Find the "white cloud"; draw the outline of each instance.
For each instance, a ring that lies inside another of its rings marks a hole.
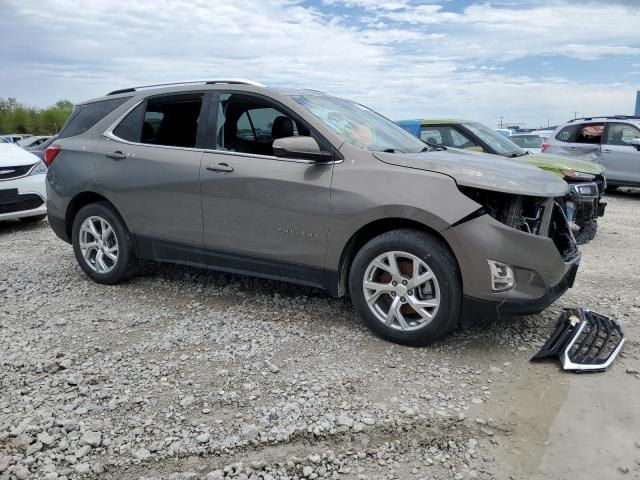
[[[633,26],[640,24],[637,13],[621,6],[611,6],[588,19],[581,5],[555,4],[531,7],[527,11],[480,5],[455,14],[434,3],[410,8],[408,1],[351,0],[345,3],[360,8],[371,21],[360,23],[329,15],[323,7],[306,7],[296,0],[255,0],[229,1],[191,0],[118,2],[84,2],[81,8],[72,0],[3,0],[4,15],[0,18],[0,54],[5,61],[0,72],[0,96],[12,96],[34,104],[45,105],[65,96],[76,102],[127,86],[176,80],[234,77],[251,78],[270,85],[315,88],[360,101],[393,118],[425,116],[451,116],[471,118],[494,124],[499,116],[532,124],[563,121],[575,110],[586,113],[623,113],[631,110],[635,91],[632,84],[620,83],[621,75],[601,84],[511,74],[499,60],[542,54],[560,54],[587,59],[623,55],[638,56],[640,46]],[[336,0],[325,0],[325,4],[336,5]]]

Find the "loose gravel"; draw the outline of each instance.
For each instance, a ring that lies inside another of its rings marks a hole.
[[[138,277],[117,287],[93,284],[76,265],[70,246],[57,239],[44,221],[37,225],[0,224],[0,479],[134,478],[139,479],[304,479],[327,478],[369,479],[574,478],[640,478],[640,443],[637,399],[621,404],[608,423],[617,437],[616,457],[591,452],[554,458],[553,447],[568,438],[559,421],[573,418],[568,399],[586,385],[591,393],[621,391],[640,400],[640,365],[638,344],[640,304],[640,228],[637,223],[640,193],[629,189],[609,198],[608,215],[601,219],[597,237],[583,248],[584,258],[575,288],[540,315],[473,322],[429,348],[406,348],[375,338],[355,316],[348,300],[331,298],[319,291],[275,282],[166,265],[148,265]],[[586,377],[561,372],[556,363],[528,364],[528,360],[547,338],[562,307],[585,306],[620,319],[629,337],[625,352],[609,373]],[[595,436],[604,414],[598,397],[582,405],[579,421]],[[603,471],[588,466],[588,458],[602,465]]]

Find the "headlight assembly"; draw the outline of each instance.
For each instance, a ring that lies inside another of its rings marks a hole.
[[[48,170],[46,165],[44,162],[40,161],[32,168],[28,174],[29,176],[34,175],[46,174]]]
[[[595,175],[589,174],[588,173],[571,170],[561,170],[561,171],[566,178],[573,180],[595,180]]]

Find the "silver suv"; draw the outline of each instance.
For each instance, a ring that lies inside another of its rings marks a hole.
[[[572,120],[558,127],[542,146],[542,152],[571,156],[602,164],[606,170],[607,185],[611,187],[624,186],[640,186],[640,117],[632,116],[608,116],[606,117],[591,117]]]
[[[541,311],[572,285],[581,257],[557,199],[567,192],[566,182],[535,167],[515,164],[501,157],[456,150],[442,151],[429,147],[387,119],[357,103],[309,90],[275,90],[247,81],[221,80],[123,89],[78,105],[56,141],[46,150],[49,223],[58,236],[73,245],[75,257],[86,274],[98,283],[115,284],[131,275],[142,258],[258,276],[325,289],[337,297],[349,293],[355,308],[371,329],[388,340],[422,346],[451,331],[462,316],[493,316]]]

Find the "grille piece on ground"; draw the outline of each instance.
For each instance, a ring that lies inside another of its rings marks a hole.
[[[625,341],[624,333],[616,320],[592,311],[577,308],[575,309],[566,309],[559,317],[557,327],[553,334],[541,349],[530,361],[537,361],[548,358],[559,358],[564,370],[579,371],[604,371],[610,366],[620,352]]]

